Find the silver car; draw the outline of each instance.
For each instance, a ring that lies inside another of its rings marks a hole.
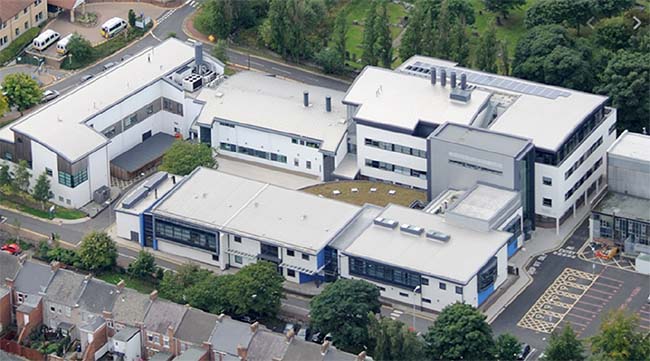
[[[44,103],[48,102],[58,97],[60,94],[58,91],[54,90],[46,90],[45,92],[44,90],[42,97],[41,102]]]

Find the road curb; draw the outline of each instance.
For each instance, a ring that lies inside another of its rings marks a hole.
[[[52,225],[73,224],[77,224],[86,222],[92,219],[89,217],[85,217],[74,220],[68,220],[63,219],[59,218],[55,218],[51,219],[41,218],[33,215],[14,208],[8,207],[0,204],[0,209],[20,214],[22,216],[34,219],[40,221],[52,224]],[[73,221],[69,223],[68,221]]]

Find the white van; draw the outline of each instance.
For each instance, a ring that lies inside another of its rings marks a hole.
[[[42,51],[44,50],[59,39],[60,35],[58,32],[48,29],[41,34],[33,40],[33,47],[37,50]]]
[[[65,55],[68,51],[67,46],[69,42],[74,34],[70,34],[58,41],[57,46],[57,52],[61,55]]]
[[[125,20],[118,17],[114,17],[105,22],[102,26],[100,31],[102,36],[108,39],[112,37],[127,27],[127,23]]]

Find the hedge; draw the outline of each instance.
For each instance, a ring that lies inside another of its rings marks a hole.
[[[91,57],[78,61],[73,57],[71,62],[69,57],[61,63],[61,68],[67,70],[74,70],[85,67],[97,60],[105,58],[120,50],[133,41],[141,37],[145,34],[145,31],[137,28],[129,28],[125,33],[121,33],[110,39],[92,48],[94,49]]]
[[[33,27],[28,30],[21,35],[8,45],[9,46],[0,52],[0,65],[1,65],[13,59],[22,51],[24,47],[31,43],[35,37],[37,37],[41,29],[38,27]]]

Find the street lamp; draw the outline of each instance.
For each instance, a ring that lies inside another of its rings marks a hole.
[[[416,295],[421,292],[421,286],[419,285],[413,289],[414,294],[413,307],[413,315],[412,313],[413,319],[413,330],[416,335],[417,333],[417,331],[415,327],[416,318],[415,314],[416,300],[417,296]]]
[[[111,205],[111,204],[110,200],[108,200],[103,203],[107,206],[108,218],[109,222],[108,227],[110,227],[112,223]]]

